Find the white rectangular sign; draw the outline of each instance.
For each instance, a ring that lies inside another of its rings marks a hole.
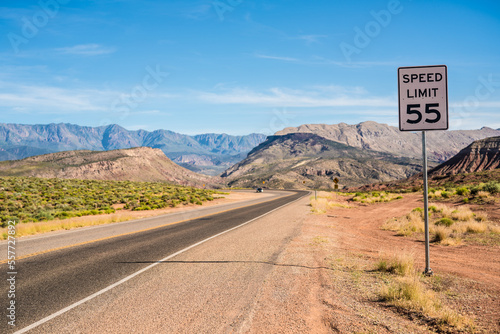
[[[448,102],[447,79],[447,69],[446,65],[403,67],[398,68],[399,121],[399,127],[401,131],[448,130]]]

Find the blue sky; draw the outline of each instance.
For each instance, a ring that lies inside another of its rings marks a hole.
[[[439,1],[395,0],[385,1],[211,0],[130,1],[126,0],[47,0],[35,1],[11,0],[2,2],[0,9],[0,123],[42,124],[63,122],[93,126],[116,123],[129,129],[166,129],[187,134],[211,132],[237,134],[256,132],[271,134],[285,127],[309,123],[357,123],[369,120],[398,126],[397,67],[402,66],[444,64],[448,66],[450,129],[472,129],[484,126],[500,128],[500,5],[499,1]]]

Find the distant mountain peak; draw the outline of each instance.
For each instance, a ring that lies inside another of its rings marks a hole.
[[[371,121],[366,121],[352,126],[344,123],[334,124],[306,124],[296,127],[289,127],[277,132],[276,135],[282,135],[290,133],[313,133],[325,138],[351,146],[361,148],[368,148],[374,150],[413,158],[417,158],[421,157],[421,137],[420,133],[408,132],[402,132],[396,127]],[[496,136],[500,136],[500,130],[495,130],[488,127],[484,127],[478,130],[460,130],[438,131],[428,131],[427,140],[429,159],[436,162],[443,162],[455,155],[460,150],[474,141],[488,137]]]
[[[266,136],[261,134],[252,134],[245,136],[233,136],[225,134],[207,134],[195,136],[190,136],[167,130],[159,129],[151,132],[144,130],[131,131],[117,124],[112,124],[96,127],[83,126],[67,123],[54,123],[42,125],[12,124],[0,123],[0,160],[15,160],[35,155],[62,151],[87,149],[96,151],[120,149],[145,146],[161,149],[170,159],[177,161],[189,161],[189,163],[182,163],[182,166],[196,171],[213,175],[219,174],[233,164],[239,161],[254,147],[265,140]],[[189,155],[191,159],[183,159],[182,155]],[[203,164],[198,166],[198,162]]]

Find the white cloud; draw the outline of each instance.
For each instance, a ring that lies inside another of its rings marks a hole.
[[[70,114],[97,113],[116,113],[115,107],[117,101],[130,101],[132,98],[131,107],[126,109],[129,114],[158,115],[168,115],[169,113],[156,108],[167,100],[171,100],[179,97],[179,95],[170,94],[166,92],[154,92],[148,93],[147,98],[135,101],[128,90],[123,91],[104,89],[83,88],[46,86],[31,84],[18,84],[3,80],[5,81],[0,81],[0,112],[18,112],[37,114]]]
[[[286,106],[289,107],[343,107],[352,106],[375,107],[397,107],[397,101],[391,97],[373,97],[368,95],[364,89],[357,87],[353,88],[332,86],[327,86],[323,87],[316,87],[315,90],[299,90],[283,88],[272,88],[263,92],[259,92],[248,89],[238,88],[222,92],[195,92],[198,99],[204,102],[214,104],[237,104],[260,105],[270,107]]]
[[[254,57],[263,59],[280,60],[284,61],[293,62],[304,65],[331,65],[339,67],[348,68],[362,68],[383,66],[386,67],[386,66],[397,67],[399,63],[395,61],[371,61],[353,62],[339,61],[317,56],[313,56],[308,60],[285,56],[277,56],[255,53]]]
[[[255,57],[258,58],[264,59],[281,60],[291,62],[295,62],[299,61],[298,59],[290,57],[276,56],[267,55],[259,54],[255,54]]]
[[[74,89],[46,86],[42,86],[19,84],[14,84],[0,81],[0,108],[3,109],[32,111],[53,114],[83,111],[92,112],[104,111],[108,109],[112,98],[118,96],[120,92],[107,91],[103,91],[92,89]]]
[[[107,47],[97,44],[80,44],[82,45],[77,45],[70,47],[57,48],[56,51],[63,54],[67,54],[87,56],[93,56],[106,54],[110,54],[115,52],[115,48]]]

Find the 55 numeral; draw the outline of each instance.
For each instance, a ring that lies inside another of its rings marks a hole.
[[[433,118],[426,118],[425,121],[427,123],[438,123],[441,118],[441,113],[437,109],[433,109],[439,107],[439,103],[430,103],[425,105],[425,114],[433,114],[436,116]],[[408,104],[406,113],[409,115],[416,115],[416,119],[408,119],[406,123],[412,124],[416,124],[422,121],[423,116],[419,109],[421,105],[419,104]]]

